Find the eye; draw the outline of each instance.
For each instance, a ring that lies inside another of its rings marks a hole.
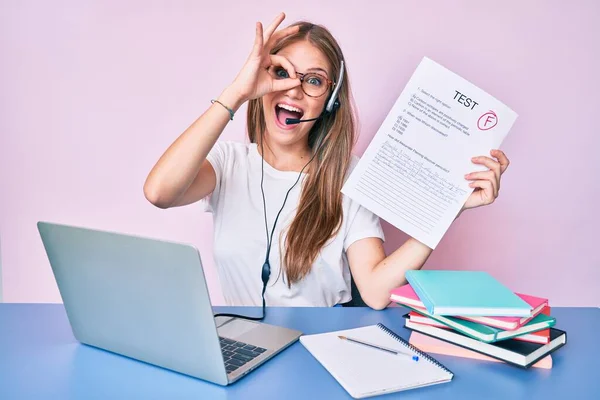
[[[289,76],[286,70],[282,68],[277,68],[275,71],[275,73],[276,77],[284,79],[289,77]]]
[[[317,87],[322,85],[322,79],[315,75],[312,75],[308,77],[305,80],[306,82],[311,85],[317,86]]]

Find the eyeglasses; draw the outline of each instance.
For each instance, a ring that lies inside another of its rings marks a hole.
[[[302,89],[305,94],[310,97],[319,97],[325,94],[329,88],[335,86],[335,82],[320,74],[316,73],[302,73],[296,72],[296,74],[300,80]],[[290,77],[288,73],[283,67],[269,67],[269,72],[273,77],[275,79],[285,79]]]

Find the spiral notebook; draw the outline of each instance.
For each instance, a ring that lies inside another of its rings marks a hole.
[[[346,330],[301,336],[299,340],[302,344],[353,398],[362,398],[448,382],[453,379],[454,374],[444,366],[432,357],[413,346],[385,326],[380,324]],[[386,348],[418,356],[418,362],[413,361],[410,357],[403,357],[346,340],[342,340],[337,336],[344,336]]]

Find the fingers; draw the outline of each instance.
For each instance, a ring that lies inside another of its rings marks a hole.
[[[268,41],[272,34],[285,18],[285,13],[282,12],[276,16],[267,29],[264,34],[264,41]]]
[[[479,164],[484,165],[494,172],[496,176],[495,180],[499,182],[502,173],[501,169],[501,165],[496,161],[488,157],[484,156],[478,156],[480,157],[476,157],[472,158],[472,162],[475,164]]]
[[[270,65],[283,67],[288,73],[289,77],[293,79],[296,79],[296,74],[295,69],[293,66],[285,57],[277,55],[270,55]]]
[[[496,157],[498,161],[486,156],[472,157],[472,163],[483,165],[490,169],[486,171],[475,172],[464,175],[466,179],[475,181],[469,183],[469,187],[478,189],[473,192],[466,202],[471,204],[468,208],[476,207],[493,203],[497,197],[500,187],[501,174],[508,168],[509,161],[505,154],[499,150],[494,149],[489,152],[492,157]]]
[[[497,158],[500,165],[500,169],[501,175],[507,169],[510,163],[509,159],[506,156],[503,151],[498,150],[494,149],[489,152],[492,156]]]
[[[281,79],[273,79],[272,83],[272,87],[273,91],[279,91],[288,90],[294,87],[301,86],[301,81],[297,77],[295,70],[293,66],[285,57],[277,55],[270,55],[269,58],[272,66],[281,66],[288,72],[289,78]]]
[[[475,193],[479,195],[481,204],[479,205],[487,205],[493,203],[496,197],[494,193],[492,182],[488,180],[478,180],[473,182],[468,185],[473,188],[477,188],[481,189],[477,191]]]
[[[501,172],[501,167],[499,163],[491,158],[484,156],[480,156],[478,157],[474,157],[471,161],[476,164],[479,164],[484,165],[494,172],[497,172],[497,176],[499,177]]]
[[[278,41],[287,36],[294,34],[298,32],[300,28],[299,26],[291,26],[286,28],[285,28],[274,33],[268,40],[266,46],[269,51]]]
[[[493,171],[483,171],[479,172],[475,172],[465,175],[465,179],[472,180],[485,180],[489,181],[492,185],[493,193],[494,197],[498,197],[499,187],[499,179]]]
[[[252,55],[257,56],[261,54],[268,54],[275,44],[284,37],[291,35],[299,31],[300,27],[298,26],[291,26],[275,32],[275,31],[285,17],[285,13],[280,13],[272,22],[267,29],[263,33],[263,27],[261,22],[257,22],[255,43],[254,44]],[[263,67],[268,67],[269,65],[267,60],[263,60]]]
[[[258,22],[256,24],[256,32],[255,41],[253,47],[252,54],[253,56],[257,56],[261,54],[263,47],[263,30],[262,23]]]
[[[301,83],[299,79],[293,79],[289,78],[287,79],[273,80],[272,83],[272,90],[275,91],[282,91],[291,89],[295,87],[300,86]]]

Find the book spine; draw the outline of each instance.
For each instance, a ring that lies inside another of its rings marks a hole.
[[[412,277],[411,271],[407,271],[405,275],[406,279],[411,285],[411,286],[429,313],[435,314],[435,309],[434,305],[432,301],[424,290],[416,280]]]

